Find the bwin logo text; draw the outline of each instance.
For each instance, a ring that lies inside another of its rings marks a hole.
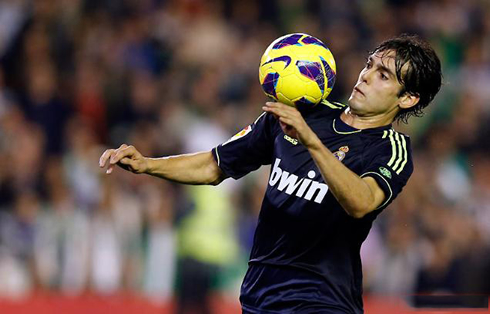
[[[308,172],[308,178],[299,178],[295,175],[281,169],[279,166],[281,159],[276,158],[269,180],[269,185],[273,187],[278,184],[277,188],[279,191],[283,191],[287,194],[291,195],[294,193],[297,197],[301,197],[307,200],[311,200],[314,194],[318,191],[318,193],[313,201],[320,204],[328,191],[328,187],[326,184],[311,180],[315,177],[316,173],[312,170]]]

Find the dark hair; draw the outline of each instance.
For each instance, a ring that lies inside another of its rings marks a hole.
[[[395,121],[407,123],[410,116],[422,117],[423,113],[423,109],[428,106],[440,89],[442,82],[442,76],[440,60],[432,47],[418,36],[403,34],[403,35],[384,41],[369,54],[393,51],[396,53],[395,58],[396,76],[402,87],[399,93],[399,97],[406,93],[420,97],[419,102],[414,106],[410,108],[401,110],[395,117]],[[405,73],[402,70],[405,64],[409,64]]]

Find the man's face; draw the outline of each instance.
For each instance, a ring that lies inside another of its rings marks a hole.
[[[361,71],[357,82],[349,98],[349,106],[354,114],[366,116],[374,116],[392,113],[398,110],[398,104],[400,99],[398,95],[403,86],[397,80],[395,72],[395,53],[392,51],[384,51],[382,52],[377,52],[369,56],[366,65]]]

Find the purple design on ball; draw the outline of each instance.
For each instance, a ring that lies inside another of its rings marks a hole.
[[[274,58],[264,63],[262,66],[270,63],[280,61],[285,62],[284,70],[288,65],[289,65],[291,61],[291,57],[287,56],[279,56],[281,57]]]
[[[334,85],[336,80],[336,74],[331,68],[326,60],[320,56],[321,61],[325,69],[327,80],[328,78],[328,88],[333,88]]]
[[[309,106],[314,105],[316,104],[308,100],[304,97],[302,97],[302,98],[296,101],[295,104],[298,107],[305,106],[303,105]]]
[[[322,94],[324,93],[325,87],[324,88],[325,82],[322,67],[320,63],[316,62],[308,61],[303,61],[301,60],[296,62],[296,66],[297,66],[301,74],[316,82],[321,90]]]
[[[316,38],[312,36],[308,36],[304,38],[303,37],[302,42],[305,44],[313,44],[321,46],[327,49],[328,49],[325,44]]]
[[[276,43],[272,48],[273,49],[279,49],[286,46],[295,45],[302,46],[302,45],[299,41],[299,39],[304,35],[300,34],[296,34],[289,36]]]
[[[271,96],[275,98],[277,98],[276,90],[277,82],[279,77],[279,73],[268,73],[264,79],[263,83],[261,84],[263,89],[266,94]]]

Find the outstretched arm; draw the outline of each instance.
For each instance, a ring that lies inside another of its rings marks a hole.
[[[99,165],[102,169],[107,166],[106,174],[110,174],[116,165],[124,169],[138,174],[144,173],[178,183],[198,185],[205,184],[216,185],[223,181],[226,177],[217,164],[213,157],[211,152],[203,152],[192,154],[187,154],[158,158],[152,158],[144,157],[135,147],[124,144],[117,149],[108,149],[100,156]]]
[[[361,218],[381,205],[385,197],[384,192],[373,178],[369,177],[362,178],[349,169],[334,156],[311,129],[307,124],[297,109],[280,103],[268,103],[263,108],[265,112],[269,112],[277,116],[284,132],[290,136],[299,139],[302,144],[307,148],[320,171],[331,192],[349,215],[356,218]]]

